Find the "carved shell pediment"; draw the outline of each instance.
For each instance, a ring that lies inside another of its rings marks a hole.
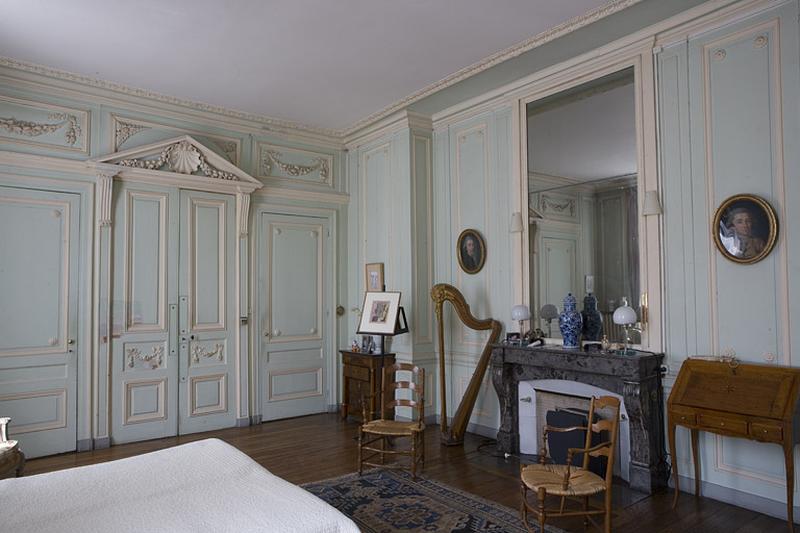
[[[167,172],[187,177],[194,176],[229,182],[236,182],[237,186],[242,185],[249,189],[256,189],[262,186],[260,182],[190,136],[183,136],[120,152],[93,160],[93,162],[105,165],[113,165],[127,169],[136,169],[144,171]]]

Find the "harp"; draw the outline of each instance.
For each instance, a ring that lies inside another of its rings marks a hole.
[[[446,445],[458,445],[463,443],[464,434],[477,398],[481,384],[488,366],[493,344],[497,342],[501,334],[502,326],[500,322],[491,318],[481,320],[472,315],[470,308],[460,291],[450,284],[436,284],[431,290],[431,296],[434,302],[438,326],[439,354],[439,369],[442,443]],[[461,322],[468,327],[474,330],[491,330],[490,336],[483,350],[467,389],[463,396],[454,416],[451,425],[448,425],[446,394],[445,363],[443,308],[446,301],[451,302]]]

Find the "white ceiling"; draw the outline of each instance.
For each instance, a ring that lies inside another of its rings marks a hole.
[[[531,172],[586,181],[633,174],[637,172],[637,161],[635,119],[635,100],[634,85],[631,83],[577,100],[567,97],[564,105],[559,105],[557,100],[541,111],[528,117],[528,168]]]
[[[176,97],[313,126],[339,130],[486,57],[605,4],[608,0],[275,0],[141,0],[125,2],[117,0],[0,0],[0,55]]]

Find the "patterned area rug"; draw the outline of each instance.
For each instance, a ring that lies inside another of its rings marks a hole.
[[[386,533],[395,531],[467,533],[478,532],[498,532],[522,533],[526,531],[520,519],[518,510],[511,509],[467,493],[439,482],[418,477],[416,481],[405,471],[375,469],[366,472],[360,477],[355,473],[323,481],[306,484],[302,487],[338,509],[353,520],[366,533]],[[564,533],[562,529],[546,526],[546,533]]]

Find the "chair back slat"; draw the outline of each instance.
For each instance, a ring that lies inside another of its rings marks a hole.
[[[405,399],[394,399],[387,402],[387,407],[418,407],[418,402],[413,400]]]
[[[608,444],[592,452],[583,454],[583,468],[588,470],[590,457],[607,457],[606,472],[606,483],[608,491],[612,480],[618,435],[621,402],[618,398],[611,396],[599,396],[591,399],[588,417],[590,430],[586,432],[585,448],[590,449],[593,435],[606,432]],[[604,410],[605,417],[593,423],[596,412]]]
[[[416,414],[418,420],[422,421],[424,417],[424,369],[410,363],[396,363],[383,368],[381,412],[382,418],[387,419],[393,414],[396,407],[404,407],[411,408]],[[406,398],[397,398],[395,393],[399,390],[409,391]]]
[[[410,389],[414,390],[418,389],[416,383],[408,381],[397,381],[388,384],[388,387],[394,389]]]
[[[604,447],[589,453],[588,455],[592,457],[598,457],[605,456],[607,457],[610,452],[610,447]]]
[[[613,429],[614,423],[612,420],[607,419],[603,419],[591,424],[591,430],[596,433],[599,433],[605,431],[610,431]]]

